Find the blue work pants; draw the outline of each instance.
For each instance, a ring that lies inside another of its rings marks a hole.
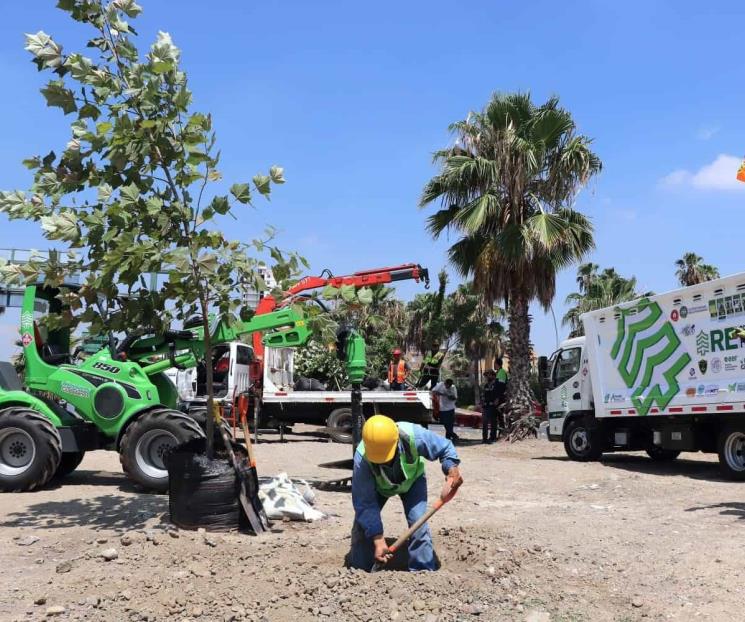
[[[410,571],[429,571],[436,570],[436,563],[429,524],[425,524],[414,533],[408,542],[408,566]],[[375,563],[374,554],[374,544],[371,538],[366,537],[363,528],[355,521],[352,532],[349,565],[354,568],[370,571]],[[427,506],[427,488],[426,479],[424,475],[417,479],[408,492],[400,495],[403,505],[409,527],[426,512]],[[378,501],[381,511],[388,498],[378,494]]]

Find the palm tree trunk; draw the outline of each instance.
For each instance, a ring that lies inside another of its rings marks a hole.
[[[529,414],[532,409],[532,395],[530,385],[530,332],[529,303],[527,295],[518,288],[514,288],[511,293],[509,303],[509,343],[508,348],[510,377],[508,382],[506,412],[508,420],[512,421]]]

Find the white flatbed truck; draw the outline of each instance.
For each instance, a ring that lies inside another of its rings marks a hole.
[[[745,327],[745,273],[743,273],[585,314],[582,318],[585,336],[564,341],[550,359],[539,361],[540,372],[547,387],[548,440],[563,443],[569,457],[578,461],[598,460],[604,452],[644,450],[655,460],[673,460],[683,451],[718,453],[722,472],[731,479],[745,480],[745,340],[739,331]]]
[[[334,441],[352,443],[351,390],[295,390],[294,348],[268,348],[264,349],[264,359],[261,368],[262,377],[258,429],[284,429],[298,423],[322,426]],[[362,390],[363,412],[366,418],[378,413],[400,420],[426,425],[433,422],[431,392],[412,389],[401,391],[379,390]],[[252,347],[239,341],[227,345],[217,357],[224,357],[224,381],[218,396],[228,408],[232,405],[233,397],[249,389],[254,382],[251,374],[256,367],[251,364],[254,360]],[[169,373],[178,390],[183,410],[199,412],[206,409],[206,398],[194,369]]]

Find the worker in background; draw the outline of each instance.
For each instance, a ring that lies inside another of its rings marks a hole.
[[[392,359],[389,364],[388,375],[388,380],[391,390],[398,391],[405,389],[405,384],[409,369],[409,366],[402,356],[401,349],[395,348],[392,353]]]
[[[432,348],[427,356],[423,359],[421,370],[421,374],[416,386],[423,389],[429,385],[432,389],[439,381],[440,375],[440,368],[445,356],[445,352],[440,350],[440,343],[433,343]]]
[[[495,359],[495,400],[498,423],[499,421],[504,428],[508,425],[503,411],[506,399],[507,386],[509,381],[509,376],[503,365],[503,361],[501,357]]]
[[[388,498],[400,495],[409,527],[424,514],[427,508],[427,484],[425,474],[425,460],[439,460],[446,480],[442,493],[443,498],[451,491],[457,489],[463,482],[459,469],[460,462],[453,443],[417,425],[406,422],[397,423],[384,415],[374,415],[365,422],[362,432],[362,441],[355,452],[352,485],[352,497],[355,514],[348,565],[370,571],[375,562],[386,563],[391,556],[384,535],[381,511]],[[429,525],[425,524],[413,534],[408,545],[408,570],[437,570]]]
[[[497,411],[497,397],[496,374],[495,370],[488,370],[484,373],[486,381],[482,391],[482,443],[496,443],[498,430]]]
[[[453,431],[455,420],[455,412],[457,397],[458,397],[457,390],[452,379],[448,378],[445,382],[440,382],[432,389],[432,393],[437,397],[439,405],[439,417],[440,423],[444,426],[446,439],[451,440],[458,440],[458,436]]]

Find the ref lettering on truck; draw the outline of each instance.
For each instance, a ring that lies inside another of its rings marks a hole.
[[[582,320],[586,336],[567,340],[548,362],[543,357],[541,374],[548,386],[549,440],[564,443],[567,454],[573,459],[581,461],[596,460],[605,452],[644,450],[655,460],[674,460],[682,450],[718,453],[723,472],[732,479],[745,480],[745,330],[745,289],[744,273],[584,314]]]

